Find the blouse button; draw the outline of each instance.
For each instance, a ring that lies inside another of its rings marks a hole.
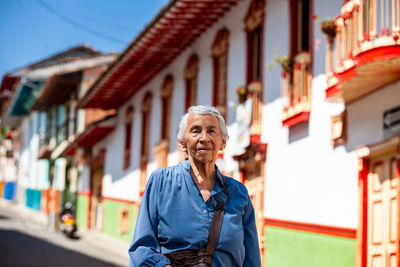
[[[208,220],[206,220],[205,223],[208,224]]]
[[[209,233],[207,232],[203,233],[206,235]]]
[[[205,210],[203,210],[203,213],[206,214],[208,212]]]

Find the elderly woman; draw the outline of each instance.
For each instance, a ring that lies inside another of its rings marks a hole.
[[[182,118],[177,136],[179,149],[187,154],[186,160],[178,165],[159,169],[152,173],[147,184],[137,219],[133,239],[129,249],[130,261],[130,266],[207,266],[222,267],[244,266],[248,267],[261,265],[254,211],[249,195],[244,185],[233,179],[222,175],[215,164],[217,156],[219,150],[223,150],[229,137],[223,118],[216,108],[207,106],[193,106]]]

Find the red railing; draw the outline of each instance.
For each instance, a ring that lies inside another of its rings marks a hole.
[[[302,112],[309,112],[311,105],[311,82],[312,78],[311,67],[311,54],[308,52],[301,52],[295,57],[293,61],[293,65],[288,68],[283,68],[282,87],[283,111],[283,121]]]
[[[336,33],[336,38],[328,39],[327,69],[328,81],[328,86],[335,84],[336,82],[335,74],[343,72],[351,68],[355,65],[355,57],[361,53],[379,47],[390,46],[398,44],[400,28],[400,0],[349,0],[344,3],[341,9],[341,15],[336,18],[334,22]]]

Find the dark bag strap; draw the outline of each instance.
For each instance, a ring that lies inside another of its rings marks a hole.
[[[227,184],[226,177],[222,175],[224,186],[223,192],[224,192],[227,198],[228,199],[224,202],[220,201],[217,197],[215,193],[214,198],[217,202],[217,205],[214,211],[210,232],[206,249],[206,254],[210,257],[207,257],[207,262],[211,267],[212,261],[212,257],[215,249],[217,245],[221,229],[223,219],[224,211],[224,205],[228,204],[230,199],[228,194],[227,191]]]

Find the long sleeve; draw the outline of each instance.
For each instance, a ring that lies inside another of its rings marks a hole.
[[[261,265],[260,253],[259,246],[257,230],[256,226],[255,219],[254,209],[250,198],[248,200],[248,204],[246,212],[243,218],[244,240],[245,253],[245,257],[243,266],[250,267],[260,267]]]
[[[129,265],[130,267],[153,266],[160,267],[171,263],[168,258],[160,253],[160,246],[157,239],[158,216],[157,201],[157,175],[153,174],[148,181],[139,211],[135,228],[133,239],[128,252],[129,252],[130,260]]]

